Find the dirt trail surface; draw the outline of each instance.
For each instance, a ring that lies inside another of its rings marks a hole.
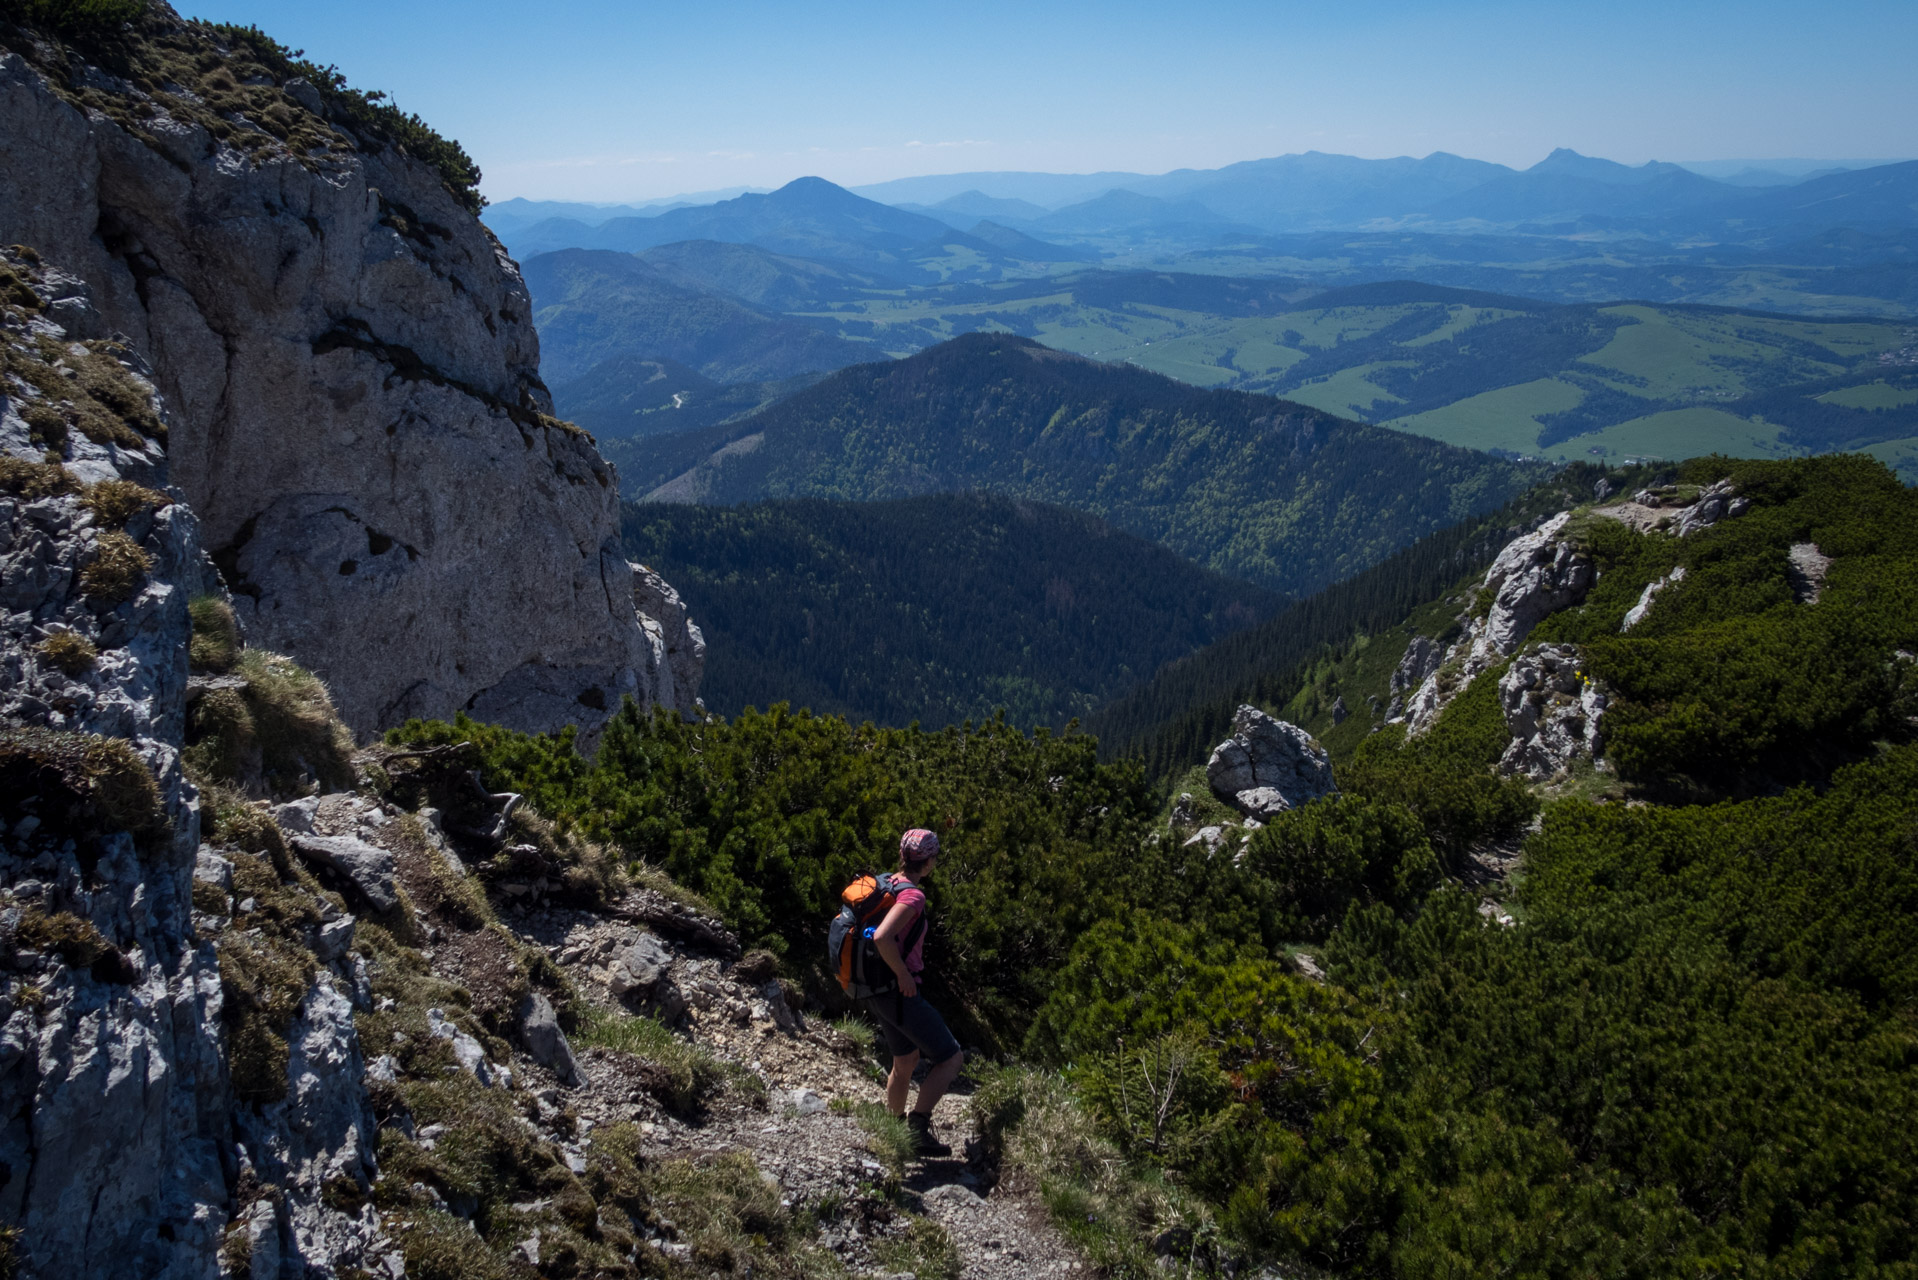
[[[674,1024],[689,1044],[749,1075],[765,1092],[735,1089],[695,1114],[681,1114],[660,1101],[654,1068],[642,1056],[599,1045],[577,1050],[585,1084],[567,1090],[547,1069],[525,1058],[514,1064],[526,1082],[589,1145],[592,1128],[627,1121],[640,1126],[648,1160],[712,1161],[734,1153],[745,1153],[790,1209],[812,1211],[820,1223],[819,1241],[857,1274],[904,1276],[879,1256],[920,1215],[943,1225],[958,1255],[960,1276],[985,1280],[1090,1274],[1090,1269],[1048,1221],[1034,1191],[994,1187],[992,1173],[967,1159],[972,1143],[967,1097],[957,1092],[942,1100],[935,1113],[935,1131],[955,1149],[953,1157],[890,1165],[852,1109],[882,1099],[879,1068],[868,1044],[794,1007],[778,983],[755,969],[754,957],[730,961],[723,929],[642,891],[604,912],[536,908],[503,913],[502,922],[525,942],[542,947],[587,999],[607,1009],[638,1008]],[[631,955],[634,947],[667,952],[671,960],[646,991],[634,992]]]

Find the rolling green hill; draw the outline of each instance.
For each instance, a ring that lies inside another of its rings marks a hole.
[[[626,554],[660,571],[681,592],[709,644],[703,696],[708,707],[724,716],[782,701],[884,725],[982,723],[1001,710],[1018,726],[1063,725],[1173,659],[1264,617],[1279,602],[1271,592],[1215,574],[1090,516],[1041,504],[977,494],[945,494],[877,504],[798,500],[729,508],[629,503],[624,519]]]
[[[1304,593],[1350,575],[1428,532],[1497,506],[1530,483],[1534,470],[1402,433],[1383,431],[1269,397],[1196,389],[1141,370],[1084,360],[1017,337],[980,334],[955,340],[905,360],[848,368],[756,415],[707,432],[635,443],[680,457],[704,447],[708,460],[653,492],[655,500],[724,503],[806,496],[865,501],[973,488],[1081,509],[1215,569],[1287,593]]]
[[[1563,305],[1405,282],[1320,291],[1294,280],[1227,280],[1154,273],[1093,272],[1053,280],[882,296],[804,314],[897,354],[955,334],[985,330],[1016,333],[1099,360],[1135,364],[1199,386],[1268,392],[1336,413],[1469,447],[1554,459],[1694,456],[1714,452],[1762,458],[1845,448],[1869,450],[1917,478],[1918,408],[1918,326],[1893,319],[1806,318],[1687,305],[1626,303]]]

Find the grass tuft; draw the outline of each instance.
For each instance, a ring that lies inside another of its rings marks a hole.
[[[0,454],[0,490],[29,501],[80,492],[80,482],[59,463],[36,463],[10,455]]]
[[[71,631],[61,631],[47,637],[37,647],[40,654],[53,666],[70,677],[77,677],[92,669],[98,654],[97,648],[83,636]]]
[[[958,1280],[962,1272],[962,1260],[956,1244],[944,1226],[932,1218],[915,1217],[908,1224],[904,1232],[896,1237],[876,1241],[873,1248],[874,1257],[889,1271],[909,1271],[919,1280]]]
[[[243,688],[209,690],[194,705],[189,717],[186,762],[200,778],[228,785],[248,794],[287,797],[310,792],[316,786],[323,790],[341,790],[353,785],[352,736],[340,721],[322,681],[290,659],[260,650],[245,650],[233,665],[246,682]]]
[[[902,1117],[895,1116],[882,1105],[871,1101],[859,1101],[851,1104],[849,1112],[865,1133],[867,1149],[884,1165],[894,1187],[903,1180],[905,1166],[915,1155],[912,1134]]]
[[[133,482],[114,479],[102,481],[87,487],[82,498],[82,505],[92,512],[101,526],[116,529],[123,527],[134,515],[168,506],[172,500],[168,495]]]
[[[132,596],[153,566],[152,556],[123,532],[109,531],[100,535],[94,556],[80,571],[79,579],[83,592],[99,604],[116,605]]]
[[[681,1115],[696,1114],[713,1098],[729,1091],[763,1103],[766,1088],[759,1078],[740,1065],[724,1060],[672,1031],[657,1019],[626,1014],[583,1002],[578,1005],[578,1030],[569,1038],[576,1047],[598,1047],[631,1055],[657,1067],[661,1074],[650,1087],[660,1101]]]
[[[204,595],[190,601],[189,608],[192,630],[189,652],[190,668],[198,673],[223,674],[231,670],[239,655],[242,645],[237,619],[229,603],[217,596]]]

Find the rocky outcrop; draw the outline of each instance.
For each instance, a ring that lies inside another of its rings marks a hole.
[[[1687,573],[1685,566],[1676,566],[1670,572],[1647,585],[1634,605],[1625,615],[1620,624],[1621,632],[1628,631],[1641,623],[1649,613],[1654,599],[1667,588],[1683,581]]]
[[[1725,519],[1741,516],[1751,507],[1750,499],[1739,495],[1734,481],[1722,479],[1704,488],[1666,484],[1639,490],[1624,502],[1595,508],[1593,514],[1625,523],[1641,532],[1662,532],[1682,537],[1708,529]]]
[[[259,84],[261,67],[236,69],[265,118],[209,115],[204,95],[141,88],[61,51],[0,49],[0,242],[27,243],[65,271],[49,311],[76,336],[126,335],[171,406],[170,475],[192,505],[253,642],[292,655],[327,680],[344,718],[361,735],[411,716],[449,717],[458,710],[525,730],[601,725],[626,695],[692,710],[700,647],[680,616],[645,620],[633,606],[667,594],[636,576],[620,550],[617,482],[587,436],[551,418],[526,291],[515,266],[430,164],[352,132],[326,96],[304,81]],[[75,99],[83,90],[125,111],[85,110]],[[178,21],[156,4],[156,31]]]
[[[1833,561],[1824,555],[1815,543],[1795,543],[1788,549],[1787,576],[1796,602],[1800,604],[1816,604],[1820,598],[1824,582]]]
[[[1388,722],[1396,722],[1404,718],[1406,695],[1418,689],[1440,666],[1444,657],[1444,649],[1430,637],[1415,634],[1408,643],[1406,650],[1390,678],[1390,700],[1385,709],[1385,717]]]
[[[1565,536],[1572,514],[1564,511],[1508,544],[1487,571],[1481,589],[1491,597],[1484,615],[1472,618],[1464,636],[1447,651],[1442,663],[1427,676],[1407,705],[1408,732],[1418,734],[1430,728],[1450,699],[1480,675],[1516,652],[1536,625],[1552,613],[1582,601],[1596,577],[1594,566],[1573,540]]]
[[[1239,707],[1233,722],[1233,736],[1214,748],[1207,765],[1207,780],[1215,794],[1247,815],[1260,818],[1285,811],[1335,791],[1329,755],[1302,729],[1248,705]]]
[[[1511,741],[1498,763],[1501,772],[1543,781],[1565,772],[1577,759],[1596,759],[1603,749],[1599,723],[1610,699],[1591,677],[1575,645],[1538,645],[1516,656],[1499,682],[1500,704]]]
[[[1582,600],[1595,578],[1592,562],[1563,534],[1571,517],[1569,511],[1550,518],[1542,527],[1509,543],[1487,572],[1483,586],[1494,593],[1481,635],[1484,647],[1501,656],[1511,655],[1543,618]]]
[[[703,675],[706,647],[701,630],[695,625],[677,591],[659,575],[642,564],[632,563],[634,602],[655,653],[662,655],[664,660],[650,669],[655,679],[655,700],[691,718],[704,712],[697,694]]]

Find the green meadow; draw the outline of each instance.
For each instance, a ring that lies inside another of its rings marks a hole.
[[[1908,322],[1870,317],[1799,317],[1689,304],[1554,305],[1423,287],[1376,286],[1378,301],[1353,301],[1350,290],[1312,306],[1313,285],[1268,290],[1278,301],[1252,315],[1165,304],[1166,282],[1195,279],[1093,272],[1051,279],[901,291],[797,314],[894,356],[974,331],[1006,331],[1101,361],[1127,363],[1195,385],[1270,393],[1330,412],[1474,448],[1552,459],[1694,456],[1705,452],[1767,458],[1840,449],[1868,449],[1916,480],[1908,441],[1918,438],[1918,370],[1880,364],[1879,355],[1910,346],[1916,333]]]

